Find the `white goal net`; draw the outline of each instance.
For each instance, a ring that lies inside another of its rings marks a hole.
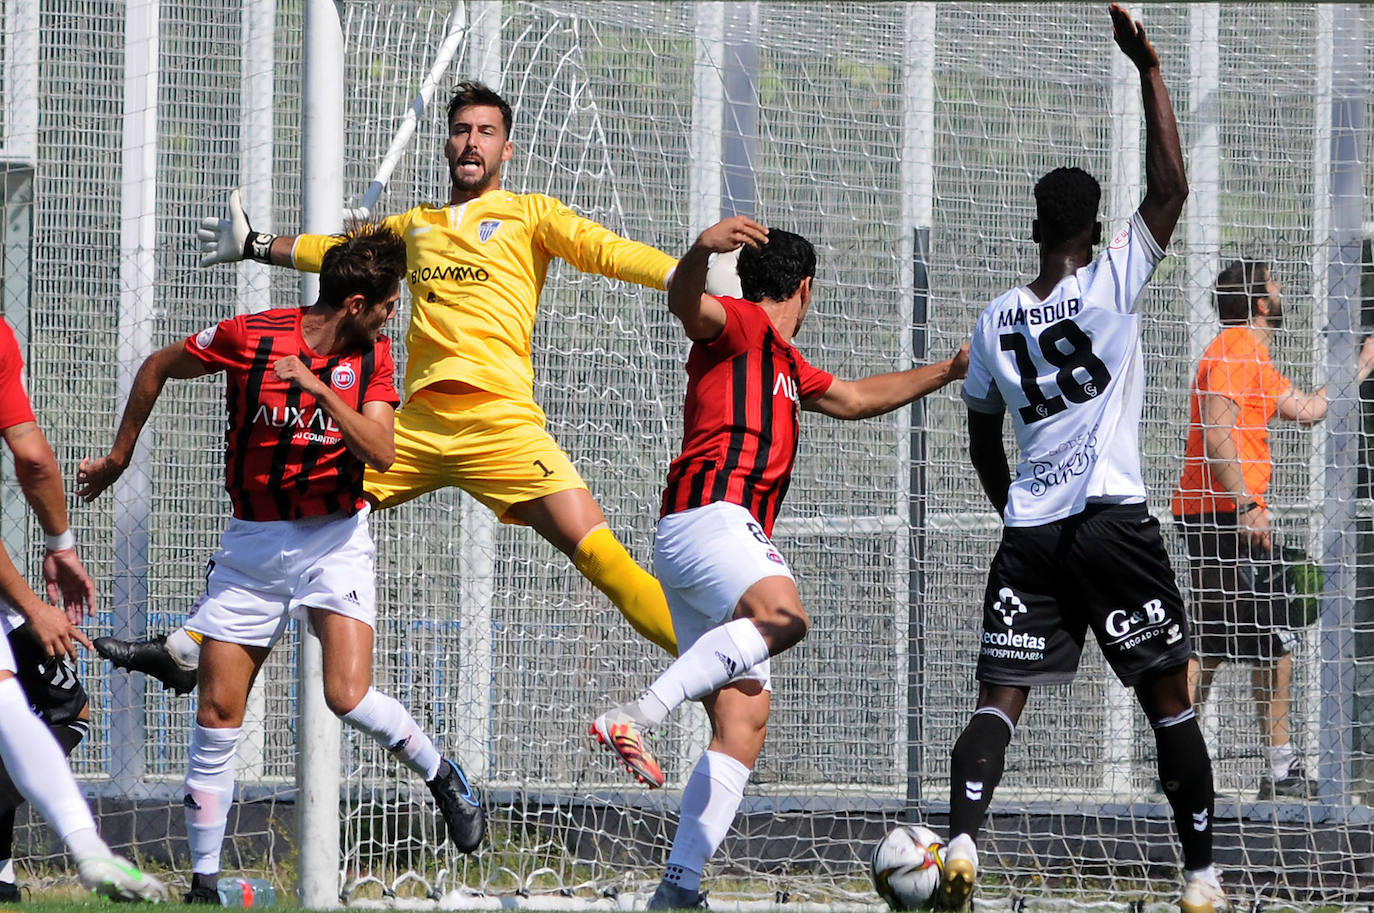
[[[446,35],[461,30],[459,50],[375,212],[446,198],[443,110],[453,82],[486,73],[516,108],[507,188],[550,193],[620,233],[677,254],[719,213],[737,210],[810,237],[819,251],[816,303],[796,342],[814,364],[851,378],[946,356],[962,342],[987,299],[1034,274],[1032,183],[1052,166],[1079,164],[1104,183],[1103,221],[1124,220],[1144,193],[1138,81],[1112,43],[1106,6],[954,3],[445,3],[353,0],[339,4],[346,58],[345,203],[357,205]],[[1364,436],[1374,409],[1350,380],[1360,328],[1374,323],[1374,285],[1366,233],[1374,219],[1374,13],[1355,6],[1148,4],[1139,10],[1161,55],[1187,153],[1193,196],[1143,307],[1149,383],[1142,439],[1152,510],[1164,520],[1182,460],[1188,386],[1201,350],[1217,329],[1209,291],[1223,260],[1244,254],[1270,261],[1290,307],[1274,359],[1301,388],[1327,387],[1331,415],[1313,430],[1275,426],[1273,504],[1282,536],[1325,570],[1318,619],[1295,632],[1292,728],[1302,764],[1323,784],[1319,801],[1256,801],[1268,763],[1245,666],[1224,666],[1203,718],[1217,773],[1217,859],[1238,895],[1335,904],[1368,903],[1374,824],[1374,538]],[[110,444],[130,373],[144,355],[241,309],[298,303],[296,276],[254,264],[198,270],[193,228],[242,183],[255,227],[290,234],[300,225],[302,6],[287,0],[6,0],[0,48],[3,310],[25,347],[33,403],[66,471]],[[709,733],[695,706],[654,735],[668,787],[652,794],[633,783],[585,733],[594,714],[639,692],[665,661],[561,555],[527,529],[501,525],[453,490],[374,515],[380,578],[375,676],[471,774],[489,798],[489,844],[473,858],[450,853],[422,784],[364,738],[344,732],[340,892],[345,902],[428,898],[466,907],[526,895],[546,904],[623,903],[652,889],[668,853],[681,787]],[[894,415],[854,424],[807,416],[795,476],[776,532],[814,622],[808,640],[776,661],[769,737],[736,825],[706,874],[711,900],[876,905],[865,867],[872,844],[895,822],[920,820],[944,832],[950,749],[972,710],[981,592],[1000,529],[967,464],[964,410],[954,386]],[[1037,689],[1014,740],[984,837],[985,898],[1059,910],[1068,899],[1118,904],[1166,900],[1177,890],[1177,849],[1144,718],[1091,647],[1074,686]],[[661,294],[558,267],[551,270],[535,335],[536,395],[622,542],[647,564],[664,472],[680,438],[686,343]],[[221,486],[222,388],[197,380],[168,386],[122,489],[71,514],[104,604],[92,632],[140,636],[179,624],[230,511]],[[180,789],[193,701],[84,660],[94,726],[72,760],[112,843],[176,878],[187,872]],[[284,643],[263,675],[245,738],[224,866],[293,883],[296,847],[293,647]],[[9,550],[34,579],[41,535],[6,470],[0,524]],[[40,885],[63,877],[61,852],[36,818],[19,830],[20,871]],[[1186,593],[1183,541],[1169,539]]]

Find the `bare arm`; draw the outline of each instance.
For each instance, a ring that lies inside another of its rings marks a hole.
[[[61,472],[55,456],[45,436],[36,423],[26,422],[4,429],[3,436],[14,457],[16,477],[22,491],[46,535],[55,537],[69,529]]]
[[[388,403],[377,401],[364,402],[362,412],[355,410],[341,399],[330,386],[315,376],[299,358],[293,355],[281,358],[272,366],[276,374],[312,396],[339,427],[344,442],[350,451],[372,468],[383,472],[390,468],[395,459],[394,432],[394,408]]]
[[[1276,400],[1277,413],[1280,418],[1303,425],[1311,425],[1323,420],[1327,416],[1328,406],[1328,399],[1325,385],[1309,394],[1295,387]],[[1374,335],[1363,339],[1358,359],[1355,386],[1356,390],[1374,371]]]
[[[756,247],[767,242],[767,229],[745,216],[733,216],[705,230],[679,262],[668,289],[668,308],[682,323],[687,336],[693,340],[708,340],[717,337],[725,325],[725,310],[717,299],[704,293],[710,253],[730,252],[745,244]]]
[[[14,456],[17,480],[48,539],[69,533],[65,491],[59,465],[49,443],[35,422],[27,422],[4,430],[4,438]],[[84,614],[94,614],[97,608],[97,596],[95,586],[80,559],[73,543],[46,549],[42,567],[47,601],[55,605],[61,602],[74,622]]]
[[[986,496],[1000,515],[1004,514],[1008,502],[1011,479],[1002,433],[1004,412],[986,413],[968,410],[969,454],[970,460]]]
[[[186,352],[184,342],[177,342],[167,346],[147,358],[137,372],[112,448],[105,457],[83,458],[77,473],[77,494],[87,501],[92,501],[118,479],[129,465],[137,440],[159,397],[168,378],[186,379],[205,375],[210,371],[202,362]]]
[[[1175,115],[1161,74],[1159,57],[1146,36],[1144,26],[1133,20],[1121,6],[1113,3],[1109,9],[1112,20],[1114,39],[1121,50],[1136,66],[1140,74],[1145,123],[1145,152],[1146,194],[1138,211],[1161,250],[1167,247],[1188,194],[1185,166]]]
[[[1237,507],[1237,523],[1244,535],[1257,545],[1267,548],[1271,547],[1269,511],[1257,504],[1244,479],[1243,468],[1235,440],[1234,431],[1240,409],[1236,402],[1221,394],[1210,393],[1202,395],[1201,412],[1203,431],[1204,456],[1217,486],[1234,499]]]
[[[1305,425],[1311,425],[1321,421],[1327,416],[1328,403],[1325,386],[1308,394],[1294,387],[1276,400],[1277,414],[1283,419]]]
[[[870,376],[856,381],[835,380],[823,394],[802,403],[804,409],[847,420],[859,420],[886,413],[916,400],[966,375],[968,362],[968,345],[964,344],[954,356],[941,362],[902,371]]]

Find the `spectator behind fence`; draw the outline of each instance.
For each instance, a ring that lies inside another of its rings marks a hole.
[[[1252,684],[1262,734],[1267,746],[1269,771],[1260,778],[1258,799],[1315,798],[1315,785],[1298,761],[1290,738],[1290,700],[1294,635],[1288,626],[1285,592],[1272,586],[1276,556],[1267,494],[1273,467],[1267,425],[1274,416],[1308,426],[1323,419],[1327,411],[1327,391],[1303,392],[1273,366],[1268,347],[1285,316],[1280,287],[1265,262],[1241,258],[1223,269],[1216,283],[1215,302],[1223,328],[1202,355],[1190,395],[1190,419],[1183,472],[1172,500],[1172,511],[1186,541],[1193,593],[1194,649],[1189,678],[1195,706],[1202,707],[1217,669],[1227,659],[1252,665]],[[1374,339],[1365,341],[1360,354],[1358,380],[1363,380],[1374,368]]]

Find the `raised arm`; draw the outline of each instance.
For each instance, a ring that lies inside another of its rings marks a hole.
[[[112,448],[106,456],[82,459],[77,474],[77,494],[87,501],[92,501],[118,479],[129,465],[137,440],[160,395],[165,382],[170,378],[184,379],[202,376],[211,372],[205,364],[187,352],[184,341],[167,346],[147,358],[137,372]]]
[[[745,216],[734,216],[717,223],[704,231],[679,261],[668,289],[668,308],[682,323],[687,336],[693,340],[710,340],[718,336],[725,325],[725,309],[715,297],[705,294],[705,290],[710,254],[731,252],[746,244],[756,248],[767,241],[767,228]]]
[[[1161,75],[1159,57],[1146,36],[1144,26],[1133,20],[1128,12],[1116,3],[1109,8],[1112,21],[1114,38],[1119,48],[1136,66],[1140,75],[1145,124],[1145,152],[1146,194],[1138,211],[1161,250],[1166,248],[1179,218],[1188,193],[1186,173],[1177,124],[1168,93]]]
[[[902,371],[873,375],[856,381],[835,380],[823,394],[802,403],[802,408],[846,420],[858,420],[886,413],[916,400],[966,375],[968,364],[968,344],[964,344],[954,355],[943,361]]]

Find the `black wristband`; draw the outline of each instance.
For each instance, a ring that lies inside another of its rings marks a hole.
[[[250,231],[246,238],[244,248],[244,258],[270,264],[271,245],[277,236],[267,233],[255,232]]]
[[[1257,501],[1251,501],[1238,508],[1237,515],[1245,515],[1263,506]]]

